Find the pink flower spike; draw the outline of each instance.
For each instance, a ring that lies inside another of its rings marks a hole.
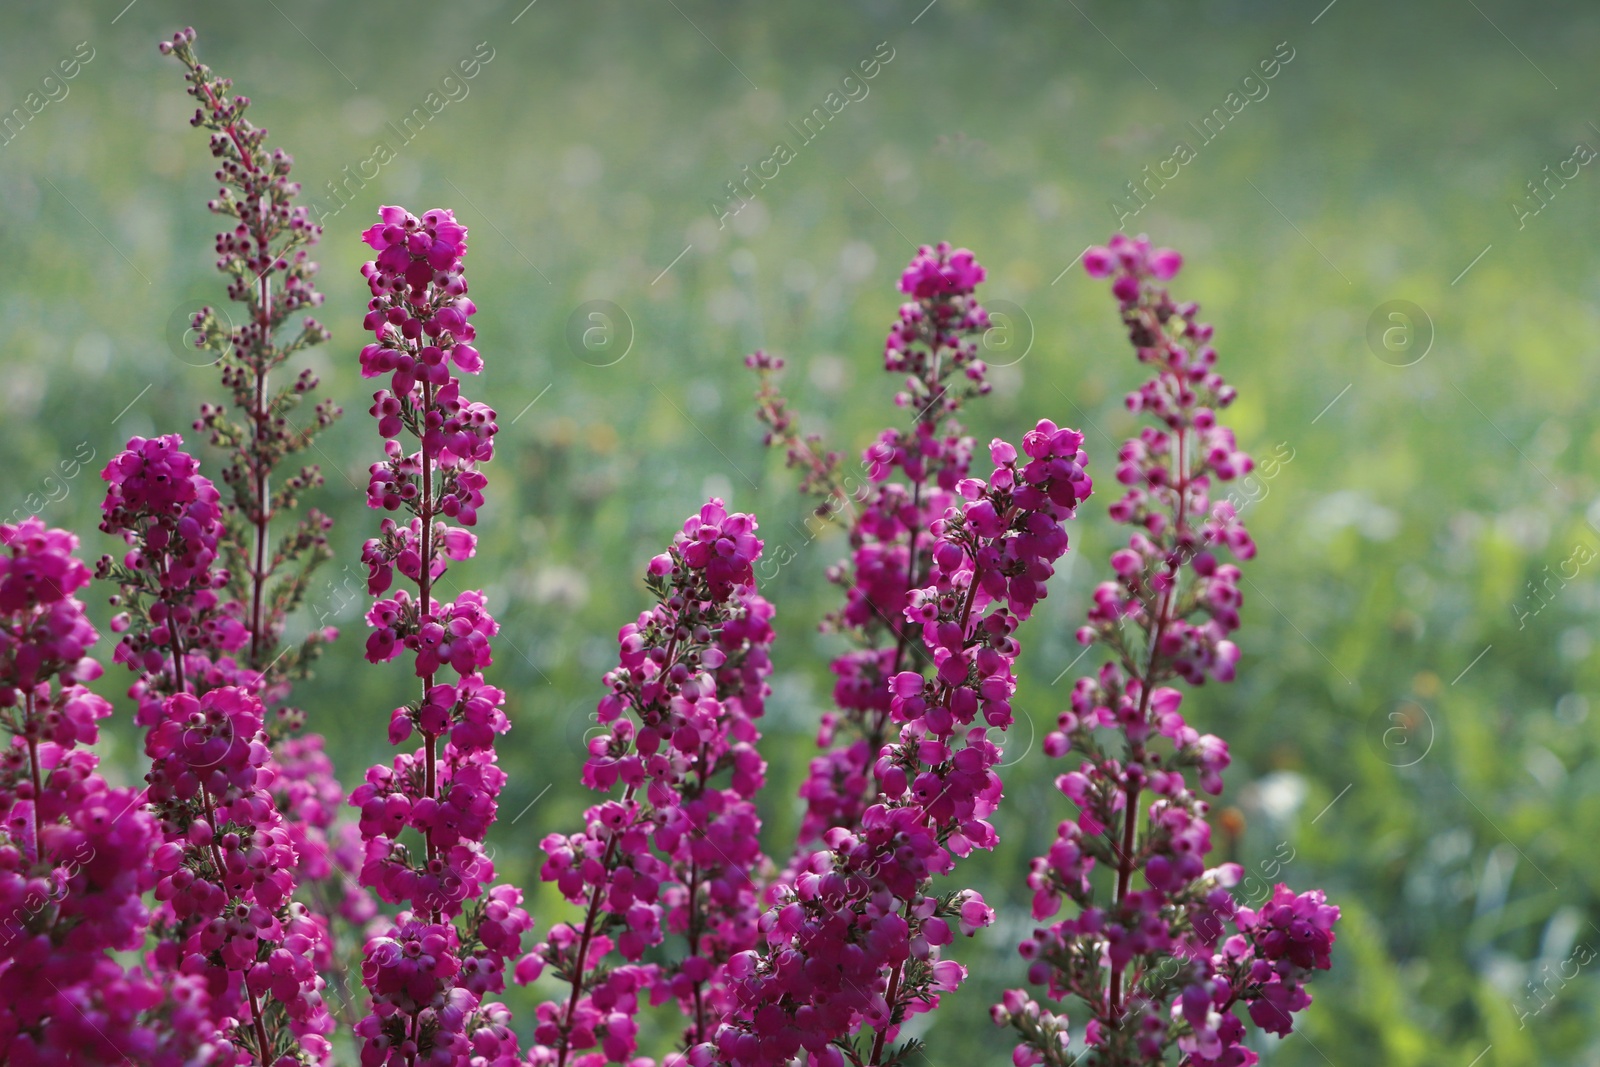
[[[1183,265],[1179,254],[1121,234],[1085,254],[1085,268],[1095,277],[1111,276],[1121,318],[1139,360],[1155,369],[1152,377],[1127,397],[1127,407],[1152,422],[1120,448],[1115,474],[1123,493],[1110,507],[1112,520],[1133,527],[1126,545],[1110,554],[1111,579],[1095,586],[1079,642],[1109,645],[1108,662],[1073,685],[1071,705],[1042,743],[1047,757],[1085,753],[1056,783],[1070,805],[1046,854],[1034,860],[1027,880],[1037,921],[1052,920],[1070,900],[1073,916],[1042,926],[1019,945],[1030,981],[1052,1002],[1081,981],[1061,960],[1103,959],[1109,973],[1083,1001],[1085,1043],[1151,1064],[1177,1057],[1195,1065],[1255,1063],[1241,1016],[1280,1036],[1291,1032],[1293,1015],[1311,1003],[1304,982],[1329,964],[1336,913],[1317,891],[1299,896],[1277,885],[1258,911],[1239,906],[1231,892],[1243,875],[1236,863],[1207,868],[1209,806],[1197,793],[1220,794],[1230,758],[1226,742],[1185,722],[1179,684],[1232,681],[1242,653],[1229,637],[1240,626],[1240,567],[1219,562],[1219,546],[1245,561],[1257,550],[1231,504],[1211,500],[1212,489],[1253,467],[1220,417],[1237,394],[1219,375],[1211,325],[1197,321],[1198,305],[1174,303],[1164,285]],[[1014,1028],[1016,1067],[1065,1062],[1066,1022],[1015,990],[991,1011],[996,1023]],[[1047,457],[1076,453],[1080,439],[1025,436],[1022,449],[1041,467]],[[1183,964],[1182,987],[1134,986],[1134,973],[1150,973],[1173,961]],[[1105,850],[1085,846],[1102,835],[1128,844]],[[1115,869],[1092,878],[1101,862]]]

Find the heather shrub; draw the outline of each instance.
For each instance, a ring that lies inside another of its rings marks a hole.
[[[285,365],[331,333],[301,311],[321,305],[308,250],[324,235],[298,200],[291,159],[245,116],[250,102],[200,62],[189,29],[160,46],[181,63],[216,165],[217,264],[237,316],[203,309],[191,323],[199,347],[215,355],[226,402],[201,407],[193,445],[177,433],[131,438],[105,467],[100,532],[122,545],[89,568],[76,535],[31,518],[0,530],[0,917],[0,1061],[16,1064],[325,1064],[349,1048],[364,1066],[642,1067],[640,1013],[648,1006],[680,1019],[662,1067],[885,1067],[930,1055],[913,1028],[968,980],[968,940],[995,936],[996,913],[962,871],[1018,824],[1005,795],[1003,742],[1018,717],[1017,666],[1098,465],[1081,432],[1044,416],[979,448],[962,417],[992,391],[981,342],[993,321],[977,295],[987,273],[970,250],[923,245],[899,277],[902,304],[881,348],[897,414],[855,462],[804,431],[778,386],[783,359],[758,350],[756,415],[814,503],[814,521],[843,526],[850,555],[824,573],[842,600],[822,625],[850,645],[832,660],[832,706],[821,712],[795,840],[766,841],[758,805],[768,781],[762,734],[780,609],[760,591],[765,548],[757,518],[710,498],[641,566],[645,603],[617,606],[615,664],[595,681],[595,718],[581,770],[566,785],[595,793],[579,827],[540,826],[540,877],[570,905],[566,913],[530,915],[524,888],[502,880],[487,840],[507,780],[494,746],[514,726],[493,668],[498,625],[484,589],[458,589],[450,567],[473,557],[500,425],[487,397],[500,354],[479,352],[465,267],[470,234],[450,209],[389,206],[357,238],[367,244],[365,342],[349,360],[369,380],[382,455],[370,464],[365,504],[382,515],[361,552],[369,597],[365,660],[407,666],[408,699],[393,709],[300,707],[294,689],[338,632],[321,625],[293,644],[284,637],[329,549],[329,520],[300,497],[326,487],[316,464],[284,471],[341,412],[330,400],[301,411],[318,380]],[[1074,811],[1026,874],[1038,928],[1018,946],[1030,992],[1009,991],[992,1016],[1013,1031],[1015,1065],[1251,1064],[1246,1025],[1287,1036],[1313,971],[1328,969],[1338,911],[1316,890],[1238,901],[1239,866],[1209,866],[1208,795],[1221,794],[1227,743],[1187,722],[1177,686],[1232,681],[1239,667],[1240,567],[1256,546],[1218,487],[1253,467],[1219,417],[1234,399],[1197,308],[1167,295],[1179,255],[1121,235],[1083,261],[1111,286],[1137,357],[1154,373],[1127,401],[1153,423],[1099,465],[1122,487],[1109,515],[1132,528],[1076,637],[1108,658],[1076,683],[1043,754],[1077,763],[1056,781]],[[341,778],[310,727],[329,714],[350,714],[401,751],[355,780]],[[143,786],[113,789],[98,771],[98,723],[120,713],[142,730]],[[90,688],[102,675],[81,596],[97,578],[114,608],[112,662],[130,672],[125,710]],[[538,1007],[522,1020],[501,1000],[510,985],[535,985]]]

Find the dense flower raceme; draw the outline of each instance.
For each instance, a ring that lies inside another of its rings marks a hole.
[[[203,981],[183,976],[166,986],[139,968],[125,969],[110,953],[141,948],[149,918],[143,896],[156,882],[148,860],[162,838],[138,791],[110,787],[96,771],[98,760],[86,747],[98,739],[98,722],[112,712],[109,704],[80,684],[99,676],[99,665],[85,655],[98,638],[74,594],[90,581],[90,570],[75,556],[77,537],[31,518],[18,525],[0,525],[0,716],[9,738],[0,757],[0,1061],[17,1066],[123,1063],[137,1051],[139,1062],[175,1066],[203,1052],[210,1009]]]
[[[596,711],[602,731],[590,741],[583,781],[593,789],[622,792],[588,809],[583,832],[547,836],[541,876],[584,910],[580,924],[558,924],[519,969],[529,979],[547,967],[571,987],[567,997],[540,1005],[530,1064],[590,1067],[631,1062],[636,1046],[635,1013],[644,994],[655,1004],[674,999],[685,1016],[684,1044],[693,1062],[710,1052],[703,1045],[732,1007],[726,969],[732,956],[756,946],[761,888],[769,867],[756,842],[760,825],[752,799],[764,782],[765,765],[756,749],[768,685],[772,606],[755,591],[753,566],[762,551],[753,516],[729,513],[715,498],[687,520],[667,552],[651,560],[646,579],[658,603],[619,631],[620,664],[604,678],[609,690]],[[642,964],[644,953],[673,935],[683,937],[682,945]],[[613,952],[624,962],[607,966]]]
[[[1072,994],[1085,1004],[1088,1062],[1108,1065],[1163,1064],[1174,1047],[1191,1067],[1244,1067],[1257,1061],[1233,1008],[1244,1005],[1255,1024],[1278,1035],[1290,1033],[1292,1014],[1311,1003],[1303,984],[1314,970],[1327,968],[1337,912],[1317,890],[1297,896],[1281,884],[1259,911],[1238,906],[1229,891],[1241,874],[1235,863],[1207,870],[1204,859],[1211,846],[1206,803],[1190,790],[1189,771],[1205,793],[1219,794],[1229,754],[1223,740],[1190,727],[1180,712],[1182,693],[1164,682],[1231,681],[1240,654],[1228,637],[1239,626],[1239,567],[1217,560],[1219,550],[1249,560],[1256,548],[1230,504],[1210,502],[1210,485],[1248,473],[1252,464],[1215,416],[1235,395],[1216,371],[1211,326],[1197,320],[1196,304],[1175,304],[1161,284],[1178,272],[1180,256],[1121,235],[1083,257],[1090,275],[1109,278],[1136,353],[1157,372],[1126,399],[1130,410],[1148,413],[1158,422],[1122,447],[1116,474],[1126,493],[1110,508],[1114,520],[1135,527],[1126,546],[1110,556],[1115,579],[1098,586],[1079,641],[1106,645],[1114,659],[1074,686],[1071,704],[1043,745],[1051,758],[1076,753],[1080,764],[1056,781],[1079,815],[1060,824],[1053,848],[1032,864],[1033,914],[1041,922],[1058,913],[1064,898],[1078,907],[1076,915],[1039,929],[1021,945],[1030,980],[1055,1001]],[[1081,1054],[1068,1048],[1067,1017],[1043,1008],[1023,990],[1012,990],[994,1010],[995,1021],[1017,1030],[1016,1066],[1075,1064]],[[1089,874],[1099,864],[1112,870],[1110,901],[1098,895]],[[1107,730],[1120,737],[1120,752],[1105,747]]]
[[[278,764],[270,777],[302,865],[300,875],[323,914],[351,919],[369,909],[350,877],[350,849],[337,849],[329,839],[331,812],[342,808],[343,794],[326,761],[303,757],[323,744],[315,733],[295,737],[305,713],[289,705],[292,678],[301,677],[337,630],[316,626],[296,645],[284,648],[285,620],[305,599],[313,571],[331,556],[326,537],[332,521],[313,508],[286,530],[273,524],[293,511],[301,494],[324,483],[314,463],[282,478],[276,471],[283,463],[313,446],[314,437],[343,412],[331,400],[318,403],[303,427],[291,416],[320,383],[308,368],[275,387],[272,376],[292,358],[327,339],[325,328],[307,315],[295,331],[290,318],[323,302],[313,283],[318,266],[307,254],[322,232],[294,202],[301,186],[290,178],[293,160],[285,151],[266,148],[266,132],[247,119],[248,98],[230,95],[231,81],[216,77],[195,55],[193,29],[185,29],[159,47],[182,63],[197,108],[190,124],[208,132],[221,193],[206,205],[215,214],[234,221],[215,239],[216,267],[229,281],[228,292],[240,321],[206,306],[190,322],[196,345],[214,357],[235,413],[219,404],[205,403],[194,426],[228,456],[220,477],[229,494],[221,506],[238,521],[221,529],[217,549],[228,568],[226,595],[236,603],[233,615],[246,638],[230,651],[241,665],[256,673]],[[247,679],[223,677],[211,684],[247,683]]]
[[[223,528],[217,492],[175,435],[151,440],[136,438],[107,465],[102,530],[123,536],[131,548],[119,563],[104,558],[99,571],[120,583],[118,626],[126,631],[116,657],[140,675],[130,693],[139,700],[138,722],[148,730],[144,752],[152,760],[145,800],[160,822],[162,841],[148,864],[157,872],[155,928],[160,939],[149,960],[157,975],[204,975],[215,1042],[224,1061],[267,1063],[299,1051],[318,1063],[326,1058],[332,1022],[323,1000],[320,970],[327,962],[327,919],[292,900],[300,856],[271,789],[274,778],[260,697],[261,673],[241,666],[230,655],[248,642],[236,602],[219,600],[229,576],[216,565]]]
[[[156,898],[170,909],[173,931],[185,934],[160,943],[154,956],[164,969],[205,976],[212,997],[238,1018],[236,1042],[244,1063],[294,1062],[296,1051],[319,1063],[326,1060],[333,1023],[323,999],[320,969],[326,962],[326,920],[293,898],[299,865],[293,838],[272,797],[268,742],[259,697],[238,687],[222,687],[197,697],[183,692],[163,702],[164,719],[148,734],[145,748],[152,762],[147,796],[153,810],[162,815],[168,839],[155,853]]]
[[[199,473],[199,461],[182,450],[182,437],[172,434],[152,439],[134,437],[101,473],[108,486],[100,529],[121,538],[131,547],[119,562],[105,556],[99,563],[99,576],[115,580],[122,588],[112,602],[122,610],[113,621],[113,629],[124,634],[114,653],[115,662],[125,664],[139,676],[130,694],[139,702],[139,723],[150,728],[161,716],[161,698],[195,685],[236,684],[259,690],[259,675],[238,664],[232,656],[249,642],[238,602],[224,597],[230,576],[219,564],[219,542],[224,533],[219,493],[210,480]]]
[[[824,834],[825,849],[805,858],[761,920],[764,948],[741,953],[729,965],[738,1011],[715,1037],[716,1054],[742,1067],[782,1064],[804,1051],[808,1063],[824,1065],[896,1063],[907,1051],[888,1049],[907,1017],[936,1008],[940,994],[957,988],[967,973],[960,964],[940,958],[939,947],[951,941],[953,922],[967,935],[993,921],[993,912],[970,889],[935,895],[931,879],[951,873],[958,858],[997,842],[988,818],[1001,799],[999,738],[1011,723],[1017,624],[1029,617],[1069,540],[1062,524],[1091,490],[1079,433],[1042,420],[1024,439],[1022,453],[998,438],[989,448],[995,470],[989,482],[968,477],[956,485],[957,503],[931,528],[935,538],[928,584],[912,592],[905,613],[932,664],[932,677],[906,670],[892,677],[890,718],[899,735],[874,755],[875,797],[856,827],[837,826]],[[856,1035],[867,1025],[875,1031],[869,1049]]]
[[[978,342],[991,323],[974,293],[986,273],[970,251],[943,244],[921,248],[903,272],[898,289],[907,296],[885,342],[885,370],[905,380],[895,403],[915,409],[910,428],[889,427],[863,452],[860,481],[844,477],[837,452],[823,452],[816,436],[801,437],[771,377],[783,361],[758,351],[746,363],[763,375],[758,414],[767,425],[766,444],[784,446],[787,464],[802,470],[802,490],[823,497],[816,514],[836,520],[847,505],[851,559],[829,570],[829,579],[843,587],[846,603],[823,627],[852,636],[855,647],[833,660],[835,710],[824,714],[817,742],[826,752],[814,759],[801,792],[808,807],[799,837],[803,855],[832,826],[855,826],[872,798],[871,765],[890,728],[890,679],[904,670],[924,670],[925,658],[904,613],[910,593],[928,577],[934,538],[929,527],[955,502],[957,485],[969,471],[973,444],[958,419],[963,403],[990,390]]]
[[[493,456],[494,411],[464,398],[450,368],[476,374],[482,367],[469,318],[474,312],[462,266],[468,233],[447,210],[430,210],[420,219],[397,207],[383,207],[380,222],[362,235],[378,257],[361,268],[372,295],[365,323],[376,339],[360,352],[362,375],[390,378],[372,405],[387,458],[371,467],[369,506],[412,515],[408,526],[387,519],[363,550],[370,594],[380,598],[369,612],[368,660],[381,663],[409,651],[420,696],[391,714],[389,740],[398,745],[420,732],[423,747],[368,770],[365,783],[351,793],[366,849],[360,879],[385,901],[410,905],[369,939],[361,972],[373,1009],[357,1026],[364,1066],[462,1063],[475,1052],[495,1063],[515,1054],[503,1006],[482,999],[504,989],[506,961],[521,955],[521,937],[532,925],[516,888],[486,888],[495,873],[484,843],[506,775],[495,765],[494,738],[509,729],[502,691],[486,683],[480,672],[492,662],[490,640],[498,629],[481,592],[466,591],[444,604],[432,595],[450,560],[466,559],[475,549],[474,526],[486,481],[476,466]],[[387,596],[397,572],[416,586]],[[398,438],[414,437],[419,448],[408,454]]]

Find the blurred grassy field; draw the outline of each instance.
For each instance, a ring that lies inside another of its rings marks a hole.
[[[363,302],[358,235],[381,203],[451,207],[474,230],[469,267],[487,369],[476,391],[503,415],[478,558],[453,573],[488,588],[504,625],[493,679],[510,690],[515,728],[501,748],[510,779],[494,841],[503,875],[533,889],[542,931],[562,905],[537,884],[537,839],[579,820],[581,741],[619,626],[644,604],[641,565],[708,493],[724,495],[797,556],[764,591],[779,605],[780,652],[767,734],[769,847],[782,851],[798,819],[794,794],[830,684],[817,618],[835,603],[822,571],[845,552],[837,534],[809,542],[792,477],[761,451],[740,357],[758,345],[789,357],[788,391],[837,447],[859,450],[894,413],[879,359],[899,269],[919,242],[964,243],[990,268],[986,298],[1016,304],[1033,342],[971,419],[980,441],[1048,417],[1084,428],[1099,478],[1132,425],[1119,397],[1139,379],[1105,290],[1068,265],[1133,207],[1124,184],[1159,170],[1181,139],[1195,153],[1126,225],[1187,254],[1178,291],[1205,304],[1239,400],[1233,418],[1247,449],[1292,456],[1245,513],[1262,550],[1249,575],[1240,682],[1199,694],[1194,721],[1230,739],[1235,758],[1224,800],[1244,817],[1243,837],[1218,842],[1253,871],[1293,853],[1279,876],[1299,888],[1321,885],[1344,910],[1334,971],[1319,982],[1302,1033],[1262,1052],[1273,1065],[1600,1064],[1600,997],[1586,960],[1600,944],[1594,555],[1600,547],[1596,222],[1600,180],[1574,146],[1600,147],[1600,13],[1591,6],[1480,2],[981,3],[974,0],[748,5],[679,0],[662,3],[250,4],[62,0],[0,9],[0,110],[49,99],[0,149],[1,514],[45,496],[47,520],[79,529],[97,554],[98,469],[129,435],[186,429],[216,377],[182,358],[173,323],[221,293],[211,266],[210,163],[174,64],[154,52],[158,37],[192,22],[203,58],[234,79],[330,216],[319,255],[333,341],[314,360],[348,415],[321,443],[338,556],[312,606],[347,632],[300,694],[350,783],[388,752],[383,726],[406,677],[362,663],[358,547],[375,523],[363,505],[364,467],[378,451],[355,361]],[[974,975],[928,1030],[930,1064],[1005,1063],[986,1005],[1023,975],[1011,945],[1028,925],[1023,871],[1066,808],[1035,750],[1009,768],[1003,848],[966,869],[1006,919],[959,953]],[[1114,536],[1101,499],[1086,510],[1047,603],[1026,629],[1019,710],[1043,730],[1064,701],[1075,628]],[[789,131],[885,43],[893,59],[807,144]],[[723,228],[715,206],[781,139],[796,156]],[[608,300],[622,361],[568,344],[575,310]],[[1262,60],[1289,54],[1259,100],[1226,102]],[[1373,346],[1392,300],[1414,304],[1413,333]],[[137,774],[133,733],[123,721],[105,745],[118,774]],[[444,100],[403,146],[393,130],[433,92]],[[1239,111],[1209,144],[1191,130],[1216,108]],[[60,61],[93,53],[69,82],[41,85]],[[462,59],[489,54],[471,81],[444,82]],[[74,479],[60,480],[62,461],[93,455]]]

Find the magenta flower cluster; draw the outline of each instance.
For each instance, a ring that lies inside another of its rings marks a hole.
[[[99,666],[85,654],[99,638],[74,594],[92,580],[88,568],[74,555],[79,540],[64,530],[47,529],[40,520],[30,519],[5,529],[4,554],[0,554],[0,613],[7,623],[0,631],[0,705],[13,708],[23,695],[57,677],[67,686],[91,681],[101,673]],[[69,746],[80,740],[94,742],[93,719],[70,715],[57,723],[48,740]],[[80,727],[86,736],[73,736]]]
[[[803,859],[776,890],[773,908],[761,919],[765,945],[734,960],[739,1011],[717,1036],[718,1053],[736,1064],[783,1064],[804,1050],[819,1065],[842,1065],[847,1054],[836,1044],[868,1024],[875,1034],[863,1062],[878,1063],[908,1017],[937,1008],[941,994],[957,989],[967,974],[963,965],[939,957],[954,918],[968,935],[993,921],[993,912],[973,890],[936,894],[931,879],[952,873],[957,859],[998,842],[989,818],[1001,799],[999,738],[1011,723],[1017,624],[1028,618],[1068,540],[1062,524],[1091,490],[1079,434],[1043,420],[1024,440],[1025,464],[1014,447],[997,439],[989,450],[996,469],[988,482],[969,476],[956,485],[958,503],[930,527],[934,540],[928,584],[912,591],[903,613],[931,662],[932,677],[908,670],[892,676],[889,717],[899,734],[874,754],[875,795],[856,826],[834,826],[823,835],[824,848]]]
[[[586,786],[617,795],[587,809],[583,832],[547,836],[542,877],[583,910],[579,924],[558,924],[518,970],[528,980],[548,969],[570,987],[568,996],[541,1004],[529,1062],[537,1067],[631,1062],[636,1049],[640,1000],[676,1003],[685,1020],[683,1043],[690,1063],[709,1063],[709,1039],[732,1008],[729,961],[754,946],[770,865],[760,850],[754,796],[764,783],[765,764],[755,748],[769,687],[772,606],[756,592],[753,566],[763,550],[751,515],[729,513],[716,498],[687,519],[668,550],[649,561],[646,580],[658,602],[618,632],[619,664],[604,679],[609,693],[600,701],[583,776]],[[664,957],[645,963],[645,953],[672,938]],[[613,953],[625,962],[607,965]]]
[[[1248,473],[1252,464],[1216,416],[1236,395],[1217,372],[1211,325],[1199,321],[1197,305],[1175,303],[1163,286],[1181,267],[1179,254],[1119,235],[1105,248],[1091,248],[1083,259],[1091,277],[1109,277],[1136,355],[1156,373],[1127,397],[1127,407],[1157,420],[1121,449],[1116,475],[1126,492],[1110,507],[1112,518],[1135,529],[1110,560],[1115,579],[1097,587],[1080,642],[1106,646],[1112,659],[1074,685],[1071,703],[1043,744],[1047,756],[1080,760],[1055,783],[1078,814],[1060,823],[1050,852],[1034,861],[1029,879],[1035,920],[1051,919],[1070,900],[1077,913],[1038,929],[1019,946],[1030,978],[1052,1002],[1074,996],[1085,1008],[1084,1042],[1103,1064],[1161,1064],[1173,1048],[1193,1067],[1245,1067],[1258,1061],[1234,1008],[1242,1006],[1262,1029],[1284,1036],[1292,1029],[1292,1015],[1311,1003],[1303,985],[1315,970],[1327,969],[1337,911],[1317,890],[1298,895],[1280,884],[1260,911],[1239,906],[1229,891],[1241,877],[1237,863],[1206,868],[1211,842],[1207,804],[1190,788],[1190,773],[1204,793],[1219,794],[1230,755],[1222,739],[1189,726],[1181,712],[1182,693],[1164,682],[1232,681],[1240,652],[1228,637],[1239,627],[1240,568],[1218,560],[1218,551],[1249,560],[1256,548],[1229,503],[1210,503],[1210,486]],[[1014,989],[993,1010],[996,1023],[1016,1029],[1016,1067],[1075,1063],[1066,1017]],[[1096,865],[1111,869],[1109,900],[1090,877]]]
[[[408,908],[368,937],[361,971],[373,1008],[356,1026],[365,1066],[463,1063],[484,1027],[493,1034],[502,1006],[481,999],[504,989],[507,961],[521,954],[521,935],[533,927],[517,889],[506,885],[487,889],[495,870],[484,845],[506,777],[495,762],[494,738],[510,729],[503,691],[485,682],[480,671],[492,663],[491,639],[498,629],[481,592],[469,590],[442,604],[432,594],[451,561],[470,557],[476,540],[464,527],[474,525],[486,480],[477,465],[493,456],[494,411],[464,399],[450,368],[476,374],[482,367],[469,318],[474,311],[462,267],[468,231],[446,210],[433,210],[419,218],[398,207],[386,207],[363,238],[379,255],[361,269],[372,293],[365,325],[375,338],[360,353],[364,377],[389,376],[390,388],[377,391],[370,413],[378,420],[387,458],[372,466],[368,505],[413,516],[406,527],[387,519],[363,551],[370,593],[380,597],[390,589],[397,570],[416,587],[377,601],[368,613],[367,658],[376,664],[409,651],[420,690],[417,700],[393,709],[387,735],[398,746],[420,733],[423,746],[370,769],[348,802],[359,810],[365,853],[359,879],[385,901]],[[416,451],[408,453],[400,437],[416,441]]]
[[[300,856],[269,788],[277,773],[265,727],[260,674],[238,665],[230,655],[250,641],[237,602],[220,600],[230,576],[215,566],[224,530],[217,491],[174,435],[152,440],[136,438],[105,467],[104,532],[118,534],[132,547],[119,563],[104,558],[99,570],[121,586],[117,626],[127,629],[117,658],[141,676],[133,685],[150,765],[143,802],[160,819],[161,841],[147,863],[154,874],[155,924],[164,934],[147,961],[155,975],[205,977],[208,1042],[225,1062],[268,1062],[296,1047],[314,1062],[326,1061],[333,1022],[322,997],[328,921],[293,899]]]
[[[368,504],[393,512],[405,506],[415,514],[420,506],[468,527],[474,525],[486,480],[474,466],[493,457],[494,412],[486,405],[464,399],[451,368],[473,375],[482,370],[482,359],[471,343],[476,333],[469,320],[476,309],[469,297],[461,263],[466,247],[466,231],[448,210],[430,210],[420,220],[398,207],[384,207],[381,224],[368,229],[362,237],[379,255],[362,269],[373,295],[364,325],[376,338],[361,350],[362,377],[390,376],[390,388],[376,391],[370,413],[379,420],[379,432],[386,440],[386,460],[371,467]],[[422,452],[407,454],[397,440],[404,429],[422,441]]]
[[[140,676],[131,695],[140,701],[140,725],[152,726],[160,716],[160,696],[183,691],[188,682],[205,678],[213,684],[260,684],[230,657],[249,643],[250,635],[240,619],[239,604],[221,598],[231,575],[217,564],[223,528],[220,495],[211,481],[199,473],[199,461],[182,450],[182,438],[174,433],[153,439],[133,438],[102,472],[108,486],[101,531],[121,537],[130,547],[119,563],[106,556],[100,563],[100,577],[117,579],[122,589],[117,605],[125,609],[113,621],[113,630],[124,633],[113,658]]]
[[[326,962],[325,921],[292,897],[297,884],[298,857],[285,823],[269,792],[269,751],[260,699],[238,687],[208,689],[200,698],[181,692],[164,702],[162,721],[147,734],[146,753],[152,761],[145,801],[165,816],[166,839],[152,859],[159,878],[154,893],[187,936],[164,942],[153,956],[164,969],[207,976],[214,1006],[226,1005],[243,1037],[235,1042],[244,1061],[286,1051],[287,1034],[275,1037],[266,1024],[267,1004],[281,1012],[295,1044],[317,1063],[326,1060],[333,1023],[322,996],[320,966]]]
[[[142,896],[154,885],[147,861],[160,836],[154,818],[141,807],[138,790],[111,788],[96,771],[98,758],[85,748],[98,740],[98,722],[111,714],[111,704],[83,687],[101,673],[97,663],[85,655],[98,637],[74,594],[90,583],[91,572],[76,556],[78,538],[32,517],[17,525],[0,525],[0,719],[10,737],[0,760],[0,999],[0,1061],[20,1065],[66,1064],[79,1055],[109,1063],[123,1046],[146,1049],[151,1063],[178,1064],[191,1049],[174,1046],[141,1014],[162,1000],[162,986],[141,970],[126,970],[112,954],[141,947],[149,916]]]

